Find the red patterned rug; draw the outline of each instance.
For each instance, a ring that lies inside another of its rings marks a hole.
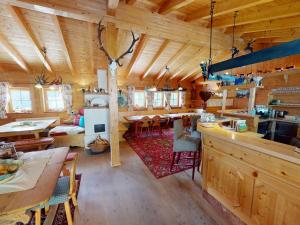
[[[164,131],[162,135],[158,133],[150,134],[151,135],[144,134],[140,137],[126,137],[128,143],[131,147],[137,154],[141,158],[144,163],[156,178],[160,178],[180,172],[192,168],[192,166],[187,166],[187,164],[191,164],[191,161],[186,159],[182,159],[179,162],[180,165],[174,165],[171,172],[170,170],[172,158],[173,140],[173,130]],[[180,156],[183,158],[187,156],[185,152]]]

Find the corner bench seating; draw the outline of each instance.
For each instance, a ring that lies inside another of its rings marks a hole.
[[[36,139],[25,139],[12,142],[12,144],[14,144],[17,151],[28,151],[37,150],[41,150],[45,149],[54,143],[54,138],[52,137],[42,137],[44,138]]]
[[[84,147],[84,137],[85,133],[84,132],[84,128],[78,127],[80,126],[70,125],[64,125],[62,124],[50,130],[49,135],[55,139],[54,146],[57,147]]]

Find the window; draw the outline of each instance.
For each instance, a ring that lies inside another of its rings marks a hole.
[[[171,92],[170,101],[170,106],[174,107],[178,107],[179,105],[179,96],[178,92]]]
[[[158,108],[163,107],[164,100],[164,96],[163,92],[154,92],[153,106],[154,108]]]
[[[43,89],[44,92],[45,108],[46,111],[55,112],[60,112],[65,110],[64,101],[63,102],[63,97],[60,91],[55,89],[53,90],[49,88]]]
[[[134,107],[139,108],[145,108],[146,106],[146,99],[145,92],[143,91],[135,91],[134,96]]]
[[[32,112],[32,107],[31,92],[29,88],[10,88],[10,111],[16,113],[27,113]]]

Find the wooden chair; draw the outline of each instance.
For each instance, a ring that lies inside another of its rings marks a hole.
[[[44,204],[38,206],[32,209],[33,210],[35,211],[35,223],[36,225],[40,225],[41,223],[41,209],[43,208],[47,208],[50,206],[57,205],[63,203],[64,203],[65,210],[67,218],[68,225],[73,225],[73,221],[72,217],[71,212],[69,201],[71,198],[75,207],[78,205],[76,195],[76,181],[75,179],[76,171],[78,154],[75,155],[73,155],[73,159],[71,162],[70,176],[64,176],[59,178],[54,192],[52,196],[48,202]]]
[[[142,131],[146,129],[149,135],[150,131],[150,129],[152,120],[147,116],[145,116],[138,122],[137,123],[137,130],[138,130],[140,135],[144,132]]]
[[[201,139],[199,138],[193,137],[185,134],[184,130],[183,121],[182,119],[178,120],[174,120],[174,133],[173,150],[173,154],[171,166],[170,170],[172,170],[176,158],[177,156],[176,164],[178,164],[181,156],[182,151],[183,152],[187,152],[193,154],[193,156],[189,157],[185,157],[192,160],[192,170],[193,168],[192,174],[192,178],[194,181],[195,167],[197,166],[197,167],[199,171],[200,161],[200,153]],[[197,160],[198,161],[197,165],[196,164]]]
[[[159,131],[160,135],[162,133],[161,118],[159,115],[157,115],[152,118],[151,128],[151,132],[158,131]]]

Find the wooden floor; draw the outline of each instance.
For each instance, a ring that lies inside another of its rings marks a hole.
[[[207,202],[202,198],[200,184],[200,174],[196,176],[196,182],[191,181],[191,171],[185,172],[159,179],[156,179],[126,142],[122,142],[120,147],[121,151],[122,166],[115,168],[110,168],[110,158],[109,154],[93,156],[89,156],[81,152],[79,159],[79,166],[78,171],[83,174],[78,198],[79,206],[75,213],[75,224],[78,225],[176,225],[207,225],[226,224],[215,212]]]

